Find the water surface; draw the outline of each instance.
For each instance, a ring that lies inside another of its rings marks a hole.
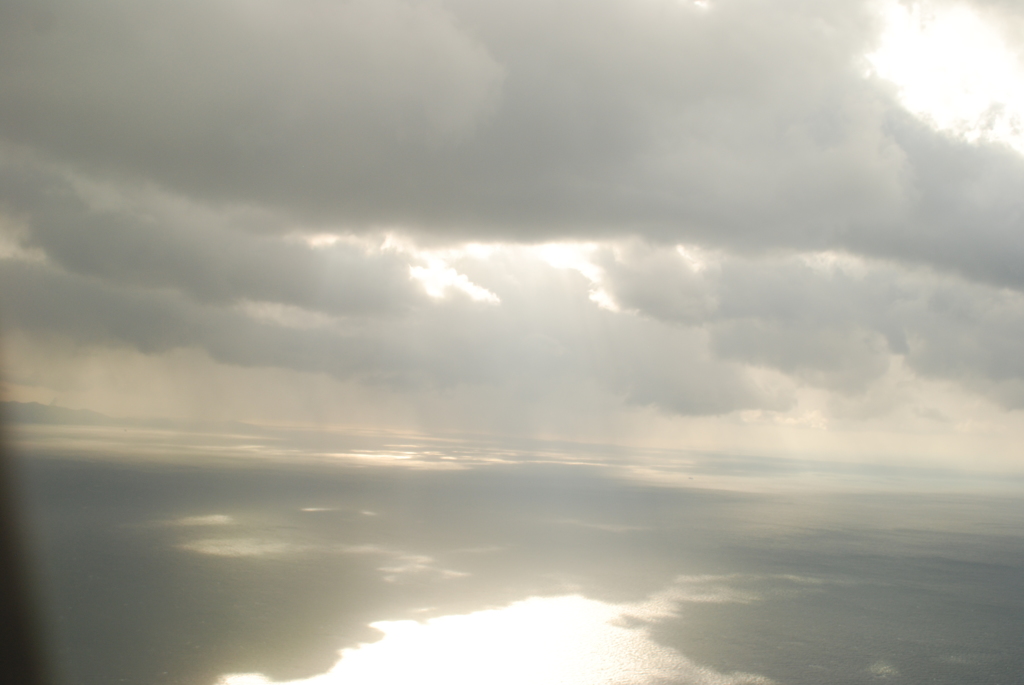
[[[1024,500],[1010,488],[971,482],[954,489],[952,474],[849,470],[837,466],[706,455],[637,452],[563,444],[288,432],[154,432],[121,428],[41,429],[22,431],[18,449],[51,629],[52,654],[63,682],[84,685],[117,683],[193,685],[421,683],[769,683],[1017,683],[1024,670]]]

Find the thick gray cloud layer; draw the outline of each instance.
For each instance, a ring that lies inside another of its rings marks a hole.
[[[596,388],[623,401],[684,415],[789,407],[792,387],[814,387],[843,397],[865,392],[900,359],[921,378],[944,379],[1013,407],[1024,407],[1024,230],[1024,158],[1004,145],[966,142],[933,130],[900,107],[895,87],[868,73],[866,56],[877,44],[881,22],[872,2],[721,0],[708,7],[658,0],[484,2],[476,0],[235,1],[7,0],[0,3],[0,212],[14,255],[0,261],[0,303],[7,327],[87,345],[129,346],[150,354],[192,346],[229,365],[281,367],[396,388],[489,387],[523,402],[568,388]],[[451,266],[500,299],[498,304],[474,301],[454,287],[438,302],[428,296],[409,268]],[[594,240],[588,275],[553,268],[521,244]],[[513,244],[486,260],[418,251],[466,241]],[[1024,27],[1009,3],[983,4],[1011,33]],[[789,387],[766,386],[757,375],[766,369],[790,379]],[[596,289],[622,311],[603,310],[587,297]],[[700,248],[703,265],[674,249],[679,242]],[[333,242],[311,240],[319,232],[343,237]]]
[[[452,2],[231,2],[47,1],[3,3],[3,58],[0,62],[0,135],[87,169],[154,181],[193,197],[277,207],[287,213],[350,228],[396,223],[451,238],[528,240],[639,233],[661,241],[695,241],[735,248],[843,249],[940,265],[983,280],[1020,287],[1020,186],[1024,173],[1020,157],[993,146],[969,146],[935,134],[900,110],[891,85],[863,75],[880,26],[870,3],[722,1],[706,12],[691,4],[663,0],[535,3]]]
[[[202,302],[231,303],[244,299],[275,302],[333,314],[397,312],[421,295],[411,287],[406,262],[389,255],[371,255],[358,245],[339,242],[327,249],[313,250],[298,240],[289,241],[248,231],[244,227],[270,224],[274,219],[253,211],[238,210],[217,212],[174,198],[142,194],[134,197],[110,189],[85,187],[65,175],[24,158],[0,166],[0,200],[9,216],[26,217],[31,229],[24,242],[43,251],[66,270],[126,286],[176,288]]]
[[[868,262],[831,255],[806,255],[758,259],[726,258],[697,273],[682,255],[638,244],[604,255],[608,290],[624,307],[657,320],[683,326],[703,326],[710,332],[710,346],[720,357],[777,369],[814,384],[845,392],[860,391],[886,371],[894,354],[906,359],[911,368],[925,376],[950,379],[976,387],[986,386],[1003,402],[1016,407],[1024,406],[1024,364],[1020,353],[1024,332],[1024,296],[1017,292],[967,282],[925,269],[910,270],[891,263]]]
[[[170,291],[127,291],[62,273],[44,265],[11,264],[0,272],[0,290],[5,314],[17,327],[86,344],[127,345],[151,354],[182,347],[199,347],[221,362],[246,366],[276,366],[403,389],[452,387],[463,384],[491,386],[521,395],[524,402],[565,384],[580,385],[596,382],[609,392],[639,405],[655,405],[673,413],[702,414],[761,407],[781,408],[784,404],[750,384],[736,368],[710,358],[702,333],[661,326],[637,317],[621,322],[608,312],[578,306],[586,301],[583,286],[567,291],[554,283],[535,282],[524,292],[512,292],[502,308],[483,308],[459,301],[428,306],[404,318],[352,325],[291,326],[239,311],[195,303]],[[552,294],[561,291],[560,301],[552,301]]]

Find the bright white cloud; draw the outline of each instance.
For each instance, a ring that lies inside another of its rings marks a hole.
[[[1005,143],[1024,154],[1024,72],[1017,57],[996,29],[965,4],[941,5],[925,1],[909,3],[888,0],[880,7],[885,27],[878,50],[867,57],[875,72],[898,86],[900,99],[904,106],[939,129],[972,141],[996,141]]]
[[[429,257],[426,266],[410,266],[410,275],[413,279],[419,281],[428,295],[436,299],[441,299],[445,297],[450,289],[461,291],[475,301],[491,304],[497,304],[501,301],[494,293],[470,281],[468,277],[447,264],[443,259],[435,257]]]
[[[686,263],[695,273],[699,273],[705,270],[708,266],[709,261],[708,258],[699,247],[681,245],[677,245],[676,250]]]
[[[602,286],[604,272],[593,260],[593,253],[599,249],[598,244],[550,243],[536,248],[536,254],[545,262],[554,268],[573,270],[584,276],[591,284],[589,299],[603,309],[614,312],[619,312],[620,308],[614,299]]]
[[[238,306],[239,310],[253,319],[291,328],[317,328],[333,324],[335,319],[319,312],[312,311],[299,307],[272,302],[241,301]]]

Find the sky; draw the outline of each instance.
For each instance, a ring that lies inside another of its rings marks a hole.
[[[4,398],[133,417],[163,417],[569,439],[596,443],[1011,471],[1024,467],[1024,115],[1024,9],[1012,1],[740,0],[372,0],[1,0],[0,19],[0,314]]]

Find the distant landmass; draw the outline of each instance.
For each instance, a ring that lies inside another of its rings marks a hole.
[[[32,425],[122,426],[127,427],[175,430],[216,432],[246,430],[252,430],[254,425],[243,422],[159,417],[114,417],[86,409],[75,409],[32,402],[0,401],[0,421],[11,424]]]
[[[104,425],[114,425],[123,423],[123,421],[90,410],[61,407],[32,402],[2,401],[0,405],[0,419],[11,423],[28,424]]]

